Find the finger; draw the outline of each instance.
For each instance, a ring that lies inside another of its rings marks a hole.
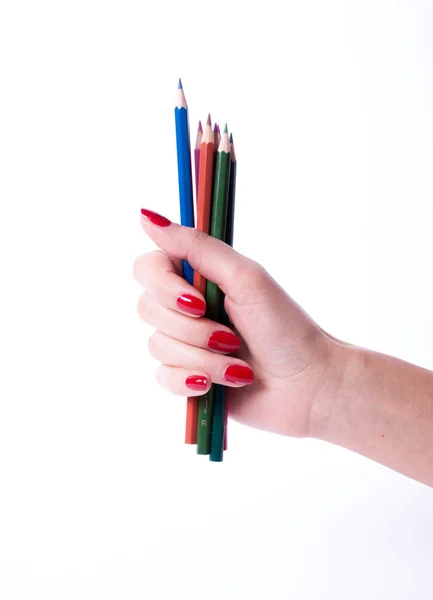
[[[146,288],[155,299],[164,306],[170,309],[182,312],[194,317],[204,316],[206,309],[206,304],[203,295],[189,284],[181,277],[176,273],[176,266],[170,256],[160,250],[142,255],[134,262],[133,273],[136,281]]]
[[[166,308],[160,304],[146,291],[139,299],[138,308],[139,315],[145,322],[166,335],[188,344],[201,348],[223,353],[230,353],[238,351],[240,346],[240,339],[227,327],[205,318],[199,319],[193,319],[172,310]]]
[[[156,376],[157,382],[165,389],[176,395],[187,396],[199,396],[205,394],[210,388],[211,384],[211,380],[208,374],[202,372],[200,373],[183,368],[162,365],[157,369]]]
[[[184,343],[167,336],[158,331],[150,336],[149,341],[149,350],[154,359],[162,363],[171,366],[184,368],[191,371],[208,373],[213,383],[236,387],[251,384],[255,378],[252,370],[245,361],[232,357],[213,353]]]
[[[249,282],[251,273],[256,279],[257,274],[263,271],[256,263],[240,254],[224,243],[196,229],[181,226],[171,222],[166,218],[146,209],[142,209],[141,223],[145,231],[160,248],[169,254],[188,261],[190,265],[207,279],[218,285],[230,298],[245,292],[251,292]]]

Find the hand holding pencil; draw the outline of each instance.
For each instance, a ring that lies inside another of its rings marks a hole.
[[[233,250],[234,205],[237,163],[232,138],[225,127],[222,136],[216,123],[212,132],[209,116],[204,132],[199,122],[194,156],[198,227],[194,230],[194,211],[188,111],[180,80],[175,111],[181,226],[149,209],[142,209],[142,227],[161,250],[139,257],[134,266],[135,279],[147,289],[138,302],[141,318],[158,330],[149,339],[149,351],[161,364],[157,372],[158,383],[174,394],[188,395],[186,442],[196,444],[198,453],[208,455],[212,462],[221,462],[226,448],[227,415],[249,426],[289,436],[314,437],[346,447],[427,484],[433,485],[433,457],[431,441],[433,373],[392,357],[369,351],[337,340],[320,328],[259,265]]]
[[[233,246],[235,194],[237,165],[232,135],[228,133],[227,124],[222,133],[217,123],[213,127],[209,114],[204,129],[199,121],[194,151],[194,166],[196,199],[197,231]],[[220,462],[227,447],[227,401],[226,386],[227,380],[238,385],[252,383],[253,374],[250,368],[232,361],[224,372],[223,380],[202,374],[188,375],[184,384],[195,392],[187,397],[185,443],[196,445],[198,454],[208,455],[211,461]],[[225,307],[225,295],[218,282],[218,278],[209,279],[183,256],[181,276],[198,291],[205,304],[199,309],[201,298],[188,294],[177,300],[177,308],[195,316],[205,316],[208,322],[220,323],[219,328],[213,331],[208,341],[208,346],[215,351],[229,353],[239,349],[239,340],[228,330],[230,323]],[[179,80],[175,110],[176,136],[181,224],[194,228],[194,210],[188,108],[182,84]],[[144,210],[143,215],[151,215]],[[152,218],[160,219],[154,214]]]
[[[258,264],[243,256],[221,241],[194,229],[180,226],[147,209],[142,209],[141,223],[145,232],[161,250],[137,258],[134,271],[136,280],[147,289],[139,300],[139,313],[142,319],[157,330],[149,340],[150,354],[162,364],[157,370],[157,380],[167,390],[180,396],[199,396],[210,390],[211,382],[227,386],[229,417],[247,425],[286,435],[303,436],[309,434],[310,414],[339,348],[265,271]],[[204,278],[217,284],[225,295],[225,308],[235,330],[204,317],[206,304],[205,296],[182,278],[181,259],[186,259]]]

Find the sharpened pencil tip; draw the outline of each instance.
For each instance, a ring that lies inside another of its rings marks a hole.
[[[228,134],[228,129],[227,122],[224,127],[224,131],[222,131],[226,134]]]
[[[217,125],[217,131],[219,135],[220,133],[220,127],[221,126]]]
[[[198,130],[199,132],[203,132],[203,130],[201,120],[199,120],[198,126]]]
[[[231,143],[232,145],[233,141],[233,136],[231,132],[229,138],[229,143]]]
[[[181,83],[181,78],[179,78],[178,85],[178,89],[183,89],[182,82]]]
[[[211,116],[209,112],[207,119],[206,124],[206,125],[211,126]]]
[[[218,127],[217,123],[214,124],[213,133],[217,133],[218,131]]]

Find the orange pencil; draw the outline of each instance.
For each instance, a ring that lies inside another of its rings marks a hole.
[[[196,228],[201,231],[209,233],[210,224],[213,183],[214,143],[214,135],[212,131],[211,120],[209,114],[204,130],[200,148],[199,174],[198,181],[197,208],[197,215]],[[185,435],[185,443],[190,444],[197,444],[197,426],[199,403],[199,397],[190,397],[187,401],[186,430]],[[196,271],[194,273],[194,287],[204,295],[206,292],[206,279]]]
[[[203,134],[200,150],[200,159],[199,184],[197,206],[197,229],[209,234],[213,184],[214,139],[209,114]],[[206,279],[197,272],[194,278],[194,285],[204,296],[206,291]]]

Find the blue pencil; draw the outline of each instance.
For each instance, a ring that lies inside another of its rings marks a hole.
[[[188,109],[181,81],[179,78],[177,102],[175,109],[176,136],[179,190],[181,224],[185,226],[194,227],[194,215],[193,196],[192,173],[190,143],[188,115]],[[188,262],[183,260],[183,277],[193,286],[194,272]]]

